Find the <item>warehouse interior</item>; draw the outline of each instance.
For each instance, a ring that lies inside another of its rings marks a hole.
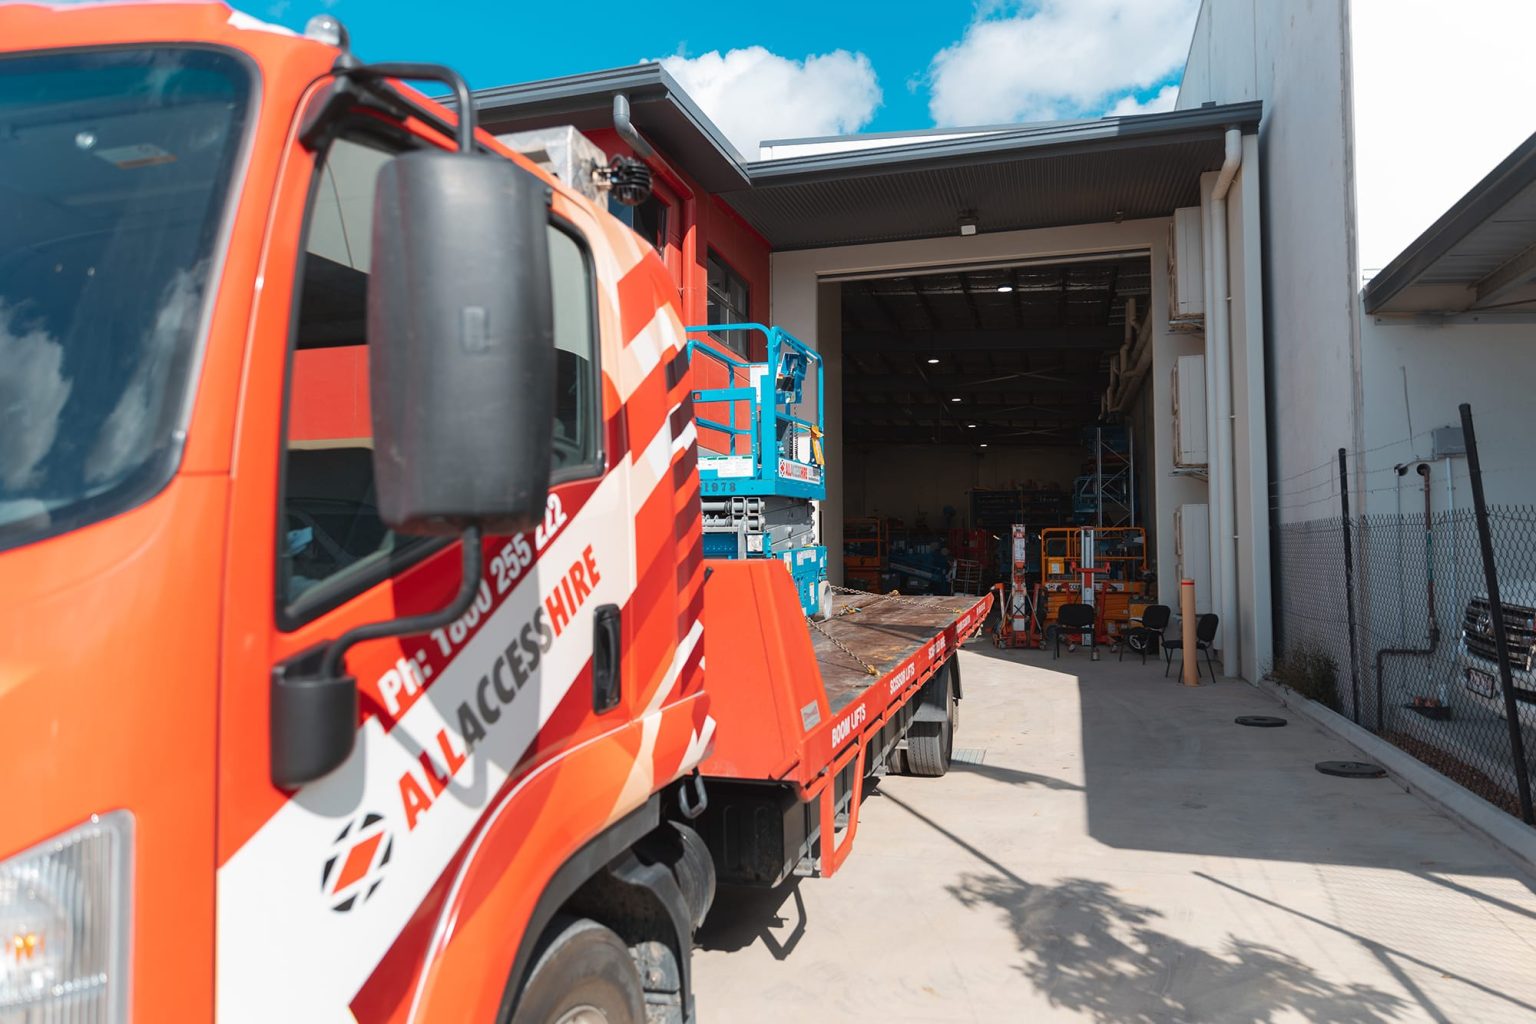
[[[1150,475],[1144,471],[1144,440],[1136,428],[1150,357],[1137,375],[1112,373],[1123,353],[1135,355],[1138,327],[1145,331],[1151,288],[1150,256],[1145,252],[1090,253],[1066,258],[928,268],[891,276],[858,277],[841,283],[844,546],[844,577],[852,586],[917,593],[979,590],[1010,578],[1013,557],[1011,527],[1022,522],[1029,530],[1029,570],[1038,576],[1040,531],[1085,526],[1147,528]],[[1145,555],[1151,535],[1116,535],[1117,544]]]

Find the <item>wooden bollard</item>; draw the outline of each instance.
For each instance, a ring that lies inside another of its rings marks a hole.
[[[1198,656],[1196,627],[1197,623],[1195,583],[1192,579],[1182,579],[1180,592],[1182,649],[1182,683],[1187,686],[1198,686]]]

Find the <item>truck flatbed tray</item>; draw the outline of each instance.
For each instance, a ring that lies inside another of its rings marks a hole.
[[[826,621],[818,621],[810,632],[831,713],[836,714],[926,644],[987,598],[969,595],[937,596],[838,594],[829,595],[832,614]],[[865,665],[874,669],[877,674],[870,674]]]

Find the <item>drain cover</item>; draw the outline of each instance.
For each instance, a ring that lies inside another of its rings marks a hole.
[[[979,765],[983,764],[986,753],[986,749],[978,748],[962,748],[953,750],[951,757],[952,763]]]
[[[1267,728],[1283,727],[1288,724],[1286,719],[1274,716],[1254,715],[1246,715],[1235,718],[1236,724],[1252,727]]]
[[[1344,761],[1323,761],[1316,764],[1316,769],[1325,774],[1349,778],[1377,778],[1384,777],[1386,773],[1382,768],[1374,764],[1364,762]]]

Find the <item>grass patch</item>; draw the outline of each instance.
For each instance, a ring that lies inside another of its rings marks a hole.
[[[1335,711],[1339,710],[1338,677],[1337,665],[1331,654],[1315,641],[1304,640],[1289,646],[1277,655],[1273,673],[1275,679],[1284,686]]]

